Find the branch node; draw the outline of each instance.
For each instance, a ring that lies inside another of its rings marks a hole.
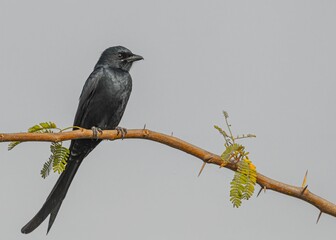
[[[226,166],[227,164],[227,162],[223,161],[222,162],[219,167],[220,168],[222,168]]]
[[[210,160],[214,157],[210,154],[208,154],[204,156],[203,161],[207,163],[211,163],[212,161]]]
[[[142,133],[143,131],[143,135],[145,138],[149,136],[149,130],[145,129],[143,129]]]

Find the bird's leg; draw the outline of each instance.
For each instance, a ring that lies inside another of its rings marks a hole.
[[[120,133],[122,140],[124,137],[127,133],[127,129],[125,128],[124,128],[118,126],[114,129],[117,130],[117,135],[119,135]]]
[[[91,129],[93,132],[93,138],[97,140],[99,139],[98,136],[98,132],[102,134],[103,131],[101,131],[103,130],[97,127],[93,126]]]

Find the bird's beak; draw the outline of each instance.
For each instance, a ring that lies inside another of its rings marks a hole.
[[[139,55],[133,54],[133,55],[125,59],[124,60],[130,63],[133,62],[145,59],[143,57]]]

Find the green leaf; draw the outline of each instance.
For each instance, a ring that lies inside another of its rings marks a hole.
[[[30,133],[37,132],[44,133],[49,132],[47,133],[52,132],[51,129],[53,129],[57,128],[56,124],[52,122],[42,122],[29,128],[28,131]]]
[[[223,129],[216,125],[214,125],[214,128],[218,130],[221,135],[223,135],[224,139],[225,138],[229,137],[225,131]]]
[[[11,150],[19,144],[22,142],[18,141],[12,141],[14,142],[10,142],[8,145],[8,151],[10,151]]]
[[[230,159],[229,158],[235,151],[242,152],[240,151],[244,151],[244,146],[243,146],[239,144],[235,143],[231,145],[226,147],[225,151],[222,153],[221,158],[223,160],[226,162],[229,162]]]
[[[43,179],[44,177],[44,179],[48,176],[49,176],[52,164],[52,158],[49,158],[44,164],[42,169],[40,173]]]
[[[62,173],[65,169],[70,152],[68,148],[63,147],[61,143],[56,143],[51,145],[51,150],[52,154],[51,156],[53,160],[53,171],[55,172]]]

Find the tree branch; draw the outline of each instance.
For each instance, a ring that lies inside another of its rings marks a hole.
[[[217,155],[175,137],[145,129],[137,129],[133,130],[128,130],[127,133],[124,137],[124,139],[131,138],[145,139],[161,143],[185,152],[194,156],[209,164],[215,164],[219,166],[223,165],[223,160]],[[298,187],[279,182],[258,173],[257,178],[257,182],[262,188],[272,190],[290,196],[298,198],[311,204],[317,208],[322,212],[330,215],[336,217],[336,205],[314,194],[307,189],[307,187]],[[81,129],[75,131],[56,133],[0,133],[0,142],[21,141],[23,142],[28,141],[33,141],[56,142],[65,141],[75,139],[91,139],[93,135],[92,130]],[[106,130],[99,134],[99,139],[104,139],[113,140],[120,139],[121,137],[116,130]],[[231,170],[236,171],[236,165],[230,163],[224,166]]]

